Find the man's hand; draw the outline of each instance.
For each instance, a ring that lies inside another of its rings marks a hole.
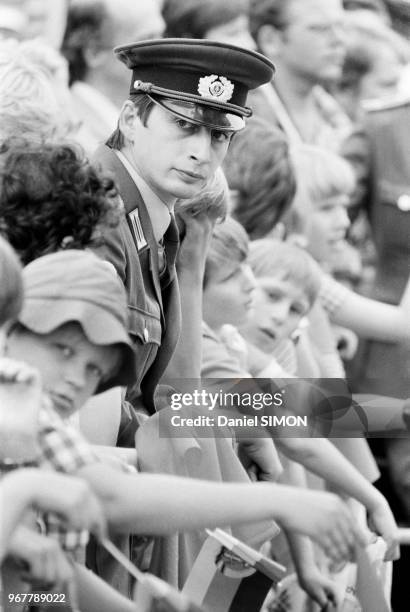
[[[106,521],[100,503],[85,481],[78,478],[40,470],[30,470],[31,474],[29,481],[30,485],[33,489],[33,504],[43,511],[51,511],[59,515],[66,523],[68,527],[78,531],[84,529],[92,532],[98,537],[104,537],[106,533]]]
[[[178,253],[177,268],[179,273],[193,269],[195,263],[203,269],[204,268],[206,256],[214,225],[214,220],[208,216],[206,210],[202,211],[197,202],[194,208],[188,207],[180,207],[178,210],[178,222],[182,235],[180,248]]]
[[[298,489],[291,492],[295,499],[289,506],[289,510],[280,521],[285,529],[292,530],[310,537],[322,547],[329,558],[336,563],[354,559],[355,545],[365,546],[369,543],[370,537],[356,525],[347,504],[336,495],[328,493]]]
[[[8,359],[0,359],[0,439],[1,457],[17,460],[33,459],[38,453],[36,438],[38,415],[42,401],[42,385],[39,372],[23,363]]]
[[[302,569],[298,575],[299,583],[301,587],[313,601],[315,601],[323,610],[332,609],[339,609],[343,600],[343,589],[332,580],[320,572],[320,571],[316,565],[310,565],[310,566]]]
[[[262,438],[256,438],[249,440],[240,440],[238,451],[239,457],[251,480],[258,481],[276,482],[283,471],[283,468],[272,439],[267,437]]]
[[[43,536],[25,527],[21,526],[15,533],[10,541],[9,550],[9,555],[23,563],[24,570],[23,571],[22,579],[30,583],[34,586],[43,587],[56,590],[64,590],[73,581],[73,571],[71,566],[65,555],[56,541],[48,537]]]
[[[369,519],[370,528],[373,530],[385,540],[387,547],[384,560],[389,561],[397,560],[400,556],[399,544],[398,529],[395,519],[388,503],[384,497],[382,497],[377,505],[374,509],[370,510]]]

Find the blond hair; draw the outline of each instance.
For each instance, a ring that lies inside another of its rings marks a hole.
[[[311,145],[303,144],[292,147],[291,152],[291,157],[296,174],[297,182],[297,190],[291,209],[284,221],[286,226],[290,232],[303,232],[310,213],[314,210],[317,203],[336,197],[345,195],[350,196],[355,189],[356,179],[350,164],[342,157],[326,149]]]
[[[293,283],[303,290],[311,306],[313,305],[319,293],[321,285],[322,273],[320,267],[308,253],[303,249],[293,244],[268,238],[251,242],[248,261],[256,278],[265,277],[275,277],[279,276],[284,280],[289,281]]]
[[[234,219],[229,215],[224,222],[215,226],[206,259],[204,279],[204,287],[217,269],[219,270],[223,267],[231,267],[246,260],[248,255],[249,243],[247,234],[243,227]]]

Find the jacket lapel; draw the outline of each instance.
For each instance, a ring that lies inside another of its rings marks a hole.
[[[97,151],[98,158],[103,162],[105,168],[109,168],[114,173],[121,188],[120,194],[124,204],[127,222],[135,238],[135,233],[130,215],[136,210],[138,211],[139,220],[143,234],[149,248],[150,274],[155,291],[156,297],[161,308],[162,318],[164,318],[162,296],[159,275],[158,247],[154,235],[152,225],[147,208],[138,188],[122,163],[115,153],[107,145],[102,145]]]

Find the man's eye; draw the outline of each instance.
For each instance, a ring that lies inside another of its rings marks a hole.
[[[323,213],[329,213],[333,211],[335,207],[334,206],[334,205],[329,204],[325,204],[321,206],[319,210]]]
[[[101,380],[103,377],[103,373],[101,369],[97,366],[91,365],[88,366],[88,371],[89,375],[98,380]]]
[[[70,346],[62,344],[57,344],[55,345],[58,351],[62,354],[64,358],[71,358],[74,353],[73,349]]]
[[[325,34],[330,33],[335,26],[331,24],[321,23],[317,23],[315,24],[311,24],[309,27],[310,31],[316,33],[321,34]]]
[[[179,128],[185,131],[193,131],[197,126],[194,124],[184,119],[176,119],[176,123]]]
[[[238,270],[233,270],[224,277],[223,282],[225,282],[232,279],[236,277],[238,273]]]
[[[213,130],[212,132],[212,136],[213,140],[219,143],[223,143],[229,141],[231,137],[231,133],[229,132],[221,131],[217,130]]]
[[[269,300],[277,302],[280,298],[281,297],[279,293],[275,292],[268,291],[266,294]]]

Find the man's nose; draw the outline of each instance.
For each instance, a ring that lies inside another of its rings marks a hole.
[[[338,228],[345,230],[349,228],[350,224],[350,220],[348,214],[347,208],[343,206],[338,210],[337,219]]]
[[[285,299],[280,301],[276,302],[274,309],[272,310],[271,317],[274,322],[282,324],[286,321],[289,315],[289,307]]]
[[[331,38],[333,42],[341,43],[344,45],[346,42],[346,27],[342,19],[336,19],[328,23],[327,32]]]
[[[190,158],[194,160],[199,163],[205,163],[210,161],[211,153],[211,134],[209,130],[205,127],[201,127],[196,133],[191,136],[190,145]]]
[[[246,290],[250,292],[254,290],[256,287],[256,280],[253,272],[249,264],[243,264],[242,268],[246,284]]]
[[[74,363],[67,367],[64,375],[64,379],[66,383],[73,387],[77,389],[81,389],[85,386],[86,382],[85,372],[83,367],[79,364]]]

